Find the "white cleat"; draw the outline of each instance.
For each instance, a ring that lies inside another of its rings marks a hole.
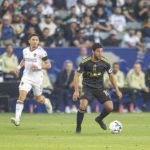
[[[65,113],[70,114],[71,112],[70,108],[71,107],[67,106],[65,108]]]
[[[14,118],[11,118],[11,122],[16,126],[19,126],[20,125],[20,121],[18,121]]]
[[[47,112],[50,114],[53,113],[52,105],[49,99],[48,98],[44,99],[46,100],[45,104]]]
[[[71,111],[71,113],[77,113],[78,110],[77,110],[76,106],[73,105]]]

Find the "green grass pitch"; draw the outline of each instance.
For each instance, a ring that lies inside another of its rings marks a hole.
[[[105,121],[108,125],[112,121],[118,119],[123,125],[123,131],[119,134],[112,134],[108,131],[104,131],[100,129],[100,127],[96,124],[94,120],[97,115],[96,113],[90,114],[85,114],[85,117],[82,128],[82,134],[75,134],[75,126],[76,114],[54,114],[50,115],[46,114],[23,114],[22,119],[21,126],[17,127],[10,123],[10,117],[14,116],[14,114],[10,114],[0,113],[0,150],[150,150],[150,113],[130,114],[123,114],[113,113],[106,118]]]

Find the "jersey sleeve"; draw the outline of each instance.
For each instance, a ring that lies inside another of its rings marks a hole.
[[[108,63],[106,67],[106,70],[108,74],[111,74],[113,70],[112,69],[111,64]]]
[[[41,59],[44,61],[48,60],[48,56],[47,52],[43,49],[42,48],[41,55]]]
[[[80,63],[80,64],[77,69],[78,74],[79,73],[83,73],[85,71],[85,67],[84,63]]]
[[[25,58],[25,51],[24,53],[25,49],[23,49],[21,57],[21,60]]]

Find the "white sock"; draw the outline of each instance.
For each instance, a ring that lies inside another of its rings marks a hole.
[[[21,115],[23,110],[24,104],[18,103],[16,105],[16,115],[15,119],[18,121],[20,121]]]
[[[48,113],[52,113],[53,109],[52,111],[52,106],[50,100],[47,98],[44,99],[44,104],[46,107]]]

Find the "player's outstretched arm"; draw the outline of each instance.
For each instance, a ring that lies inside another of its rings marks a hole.
[[[112,84],[114,88],[119,99],[119,101],[122,97],[122,94],[119,89],[115,81],[114,75],[113,74],[109,74],[109,77]]]
[[[20,70],[24,65],[24,61],[25,62],[23,58],[20,63],[17,67],[15,71],[15,73],[18,78]]]
[[[74,101],[76,101],[78,99],[79,95],[79,75],[80,77],[81,73],[76,72],[74,76],[73,86],[74,86],[73,100]]]

